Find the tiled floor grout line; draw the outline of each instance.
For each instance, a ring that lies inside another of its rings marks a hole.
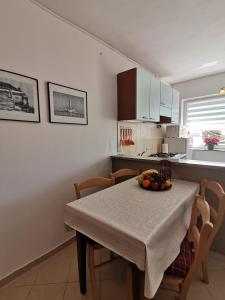
[[[28,300],[34,287],[38,277],[40,271],[40,267],[39,265],[37,272],[37,273],[34,280],[33,284],[32,284],[30,289],[27,295],[25,300]]]
[[[15,285],[15,286],[19,287],[30,286],[38,286],[49,285],[64,284],[69,283],[67,284],[74,283],[79,283],[79,280],[73,280],[67,281],[68,280],[64,281],[57,282],[41,283],[27,283]],[[115,280],[113,279],[115,278],[108,278],[104,279],[105,278],[101,279],[95,281],[100,282]],[[223,270],[219,270],[217,271],[221,271]],[[88,279],[87,282],[89,281]]]
[[[208,285],[206,288],[208,293],[212,299],[213,300],[217,300],[216,297],[215,299],[213,294],[212,294],[210,289]]]
[[[67,284],[65,284],[63,295],[62,300],[64,300],[66,294]]]
[[[27,295],[25,300],[28,300],[30,295],[31,295],[31,292],[34,287],[34,285],[32,285]]]
[[[103,282],[99,281],[99,300],[101,300],[102,296],[102,283]]]
[[[37,280],[39,275],[41,271],[41,263],[38,267],[37,273],[35,277],[33,285],[36,285]]]
[[[67,284],[74,283],[79,283],[79,281],[63,281],[59,282],[55,282],[45,283],[29,284],[24,284],[14,286],[16,287],[24,287],[28,286],[26,287],[32,286],[30,287],[34,286],[38,286],[36,287],[41,286],[52,285],[65,284],[69,283]]]
[[[74,258],[76,257],[72,256],[69,264],[66,278],[65,286],[62,300],[64,300],[66,293],[66,291],[68,287],[69,280],[69,276],[72,264],[73,259],[76,259]],[[75,280],[74,282],[76,282]]]
[[[50,285],[67,284],[73,284],[71,283],[79,284],[79,281],[73,280],[67,281],[68,280],[64,281],[57,282],[41,283],[36,283],[28,284],[30,283],[24,284],[26,283],[22,284],[20,284],[13,286],[16,287],[24,287],[43,286]],[[100,282],[105,282],[114,280],[114,278],[110,278],[106,279],[101,279],[97,280],[98,284]]]

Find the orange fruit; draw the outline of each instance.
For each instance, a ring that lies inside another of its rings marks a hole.
[[[171,180],[169,179],[168,178],[165,182],[166,189],[167,187],[168,189],[171,185]]]

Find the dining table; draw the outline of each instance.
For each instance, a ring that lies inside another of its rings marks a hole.
[[[144,271],[144,296],[150,299],[153,298],[160,285],[165,271],[179,254],[181,244],[187,232],[190,223],[193,200],[199,191],[199,184],[195,182],[173,179],[171,189],[163,191],[153,191],[144,189],[140,187],[136,179],[133,178],[66,204],[64,220],[65,224],[76,230],[77,252],[79,274],[80,290],[82,294],[86,294],[86,244],[88,239],[93,240],[127,260],[132,264],[133,268],[132,276],[135,283],[133,287],[133,299],[136,300],[140,299],[140,285],[138,279],[138,272]]]

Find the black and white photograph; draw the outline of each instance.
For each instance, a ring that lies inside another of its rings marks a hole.
[[[68,87],[48,82],[49,102],[49,112],[50,122],[55,123],[61,123],[88,125],[87,114],[87,92],[73,88]]]
[[[5,120],[21,121],[34,122],[40,122],[39,100],[38,89],[38,80],[34,78],[4,70],[0,70],[0,119]]]

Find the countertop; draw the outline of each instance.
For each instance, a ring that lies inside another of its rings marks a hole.
[[[225,163],[221,162],[202,161],[198,160],[180,159],[174,159],[169,158],[168,160],[173,164],[185,165],[189,166],[213,168],[225,169]],[[150,161],[154,163],[158,164],[162,158],[153,157],[149,157],[130,155],[120,154],[116,154],[111,156],[112,159],[130,160],[143,161],[143,162],[146,161],[146,162]]]

